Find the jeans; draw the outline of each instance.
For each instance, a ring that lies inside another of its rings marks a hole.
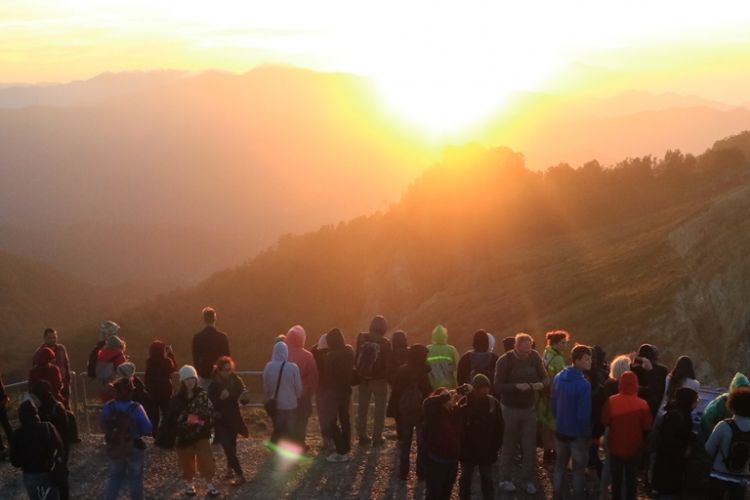
[[[123,482],[128,479],[130,498],[134,500],[142,500],[144,491],[144,451],[140,449],[134,448],[127,459],[109,459],[109,474],[105,496],[106,500],[117,500]]]
[[[622,500],[623,490],[623,481],[626,500],[635,500],[637,494],[636,485],[638,469],[640,461],[640,456],[629,458],[620,458],[610,455],[609,460],[612,485],[612,499]]]
[[[299,398],[295,416],[294,431],[295,439],[302,445],[304,445],[306,436],[306,432],[309,419],[312,414],[312,401],[310,396]]]
[[[238,433],[221,424],[220,424],[215,426],[215,433],[216,439],[221,445],[226,456],[228,469],[239,475],[244,475],[237,456],[237,441]]]
[[[50,475],[49,473],[42,473],[38,474],[23,474],[23,482],[30,500],[59,500],[59,493],[57,488],[52,486]]]
[[[709,494],[708,496],[709,500],[744,500],[746,487],[743,484],[726,481],[711,477],[709,484]]]
[[[426,477],[426,470],[424,443],[424,431],[423,422],[416,425],[408,425],[402,422],[397,422],[397,426],[400,431],[399,450],[399,475],[402,477],[407,477],[410,469],[410,454],[413,435],[416,433],[416,445],[417,449],[416,470],[417,477],[421,479]]]
[[[461,462],[461,473],[459,479],[459,491],[461,500],[470,500],[472,496],[471,491],[473,475],[475,468],[479,469],[480,480],[482,492],[482,498],[485,500],[494,500],[494,484],[492,476],[492,464],[486,464],[478,465]]]
[[[158,434],[159,426],[161,419],[167,415],[169,400],[151,401],[146,406],[147,415],[152,423],[152,435],[156,437]]]
[[[384,426],[388,385],[386,380],[372,379],[374,380],[364,380],[359,384],[358,401],[357,431],[360,438],[367,438],[367,417],[371,398],[374,398],[375,405],[373,431],[372,438],[377,441],[382,439],[382,434]]]
[[[502,480],[509,481],[513,479],[513,460],[520,444],[523,459],[521,473],[521,479],[527,482],[533,481],[535,477],[537,419],[535,407],[520,409],[501,405],[504,421],[503,444],[500,456],[500,472]]]
[[[326,398],[325,403],[327,409],[323,412],[325,420],[324,424],[325,434],[333,440],[338,454],[348,454],[351,449],[351,427],[349,411],[350,396],[344,398],[339,397]]]
[[[590,438],[577,438],[572,441],[566,442],[556,436],[556,460],[553,477],[553,498],[560,499],[564,497],[563,491],[565,488],[565,480],[568,464],[572,459],[573,500],[582,500],[585,495],[585,472],[589,459]]]
[[[293,433],[295,428],[294,423],[296,415],[296,409],[290,410],[277,410],[274,418],[273,419],[273,429],[271,439],[271,443],[278,443],[282,438],[290,440],[294,439]]]
[[[426,483],[425,498],[428,500],[450,500],[458,469],[458,462],[444,463],[435,461],[433,458],[428,456],[426,460]]]

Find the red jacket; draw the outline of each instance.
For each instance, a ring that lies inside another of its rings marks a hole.
[[[609,428],[608,439],[608,446],[610,454],[615,457],[625,459],[637,456],[642,452],[645,446],[644,435],[652,426],[652,417],[648,404],[645,400],[638,397],[638,381],[635,373],[627,371],[623,374],[619,382],[619,393],[610,397],[603,408],[602,421],[604,426]]]
[[[65,401],[62,395],[62,391],[63,385],[61,373],[58,367],[54,365],[55,357],[53,350],[48,347],[44,347],[39,349],[33,357],[33,368],[29,371],[28,382],[30,387],[41,381],[47,381],[50,385],[53,396],[59,401],[64,403]]]
[[[304,348],[306,337],[305,329],[298,325],[293,327],[288,331],[285,341],[288,347],[288,361],[297,364],[301,375],[303,390],[302,398],[309,398],[317,391],[319,375],[317,367],[312,353]]]

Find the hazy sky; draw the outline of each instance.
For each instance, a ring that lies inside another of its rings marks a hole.
[[[427,1],[290,1],[3,0],[0,4],[0,82],[66,81],[91,77],[104,71],[166,68],[198,70],[212,68],[243,72],[261,63],[280,62],[318,69],[355,72],[371,76],[386,103],[418,121],[456,126],[477,119],[490,108],[501,104],[510,91],[578,87],[597,92],[631,86],[696,93],[707,97],[743,101],[750,51],[745,43],[750,37],[750,2],[641,1]]]

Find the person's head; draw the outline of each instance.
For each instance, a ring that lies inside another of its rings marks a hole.
[[[670,374],[672,378],[681,381],[687,378],[696,379],[695,375],[693,363],[690,357],[683,355],[678,358]]]
[[[229,377],[233,372],[235,368],[235,364],[233,360],[230,356],[221,356],[217,361],[215,365],[215,373],[224,378]]]
[[[154,360],[163,358],[165,357],[166,345],[163,341],[159,340],[155,340],[150,344],[149,351],[149,358]]]
[[[116,335],[110,335],[105,342],[105,347],[109,349],[113,349],[118,350],[125,351],[127,346],[125,341]]]
[[[633,396],[637,395],[639,386],[637,377],[635,373],[631,371],[625,371],[620,375],[618,385],[618,392],[621,394],[631,395]]]
[[[345,348],[346,346],[345,340],[343,334],[340,329],[334,328],[327,333],[325,337],[327,346],[330,350],[337,350]]]
[[[207,326],[214,326],[216,323],[217,314],[215,309],[209,306],[202,308],[202,314],[204,322]]]
[[[56,330],[52,328],[45,328],[43,335],[44,343],[49,346],[55,346],[58,341],[58,334]]]
[[[120,328],[118,324],[110,320],[108,320],[101,323],[99,328],[100,336],[101,340],[106,342],[110,337],[115,335],[119,332]]]
[[[439,345],[446,345],[448,338],[448,333],[447,328],[441,325],[437,325],[433,330],[432,335],[432,343]]]
[[[196,388],[198,381],[198,375],[196,370],[193,366],[189,365],[185,365],[180,368],[179,372],[179,378],[182,388],[188,391],[192,391]]]
[[[472,385],[474,389],[474,393],[475,397],[483,398],[488,396],[490,392],[490,379],[485,375],[480,373],[475,375],[472,379]]]
[[[422,344],[416,343],[418,344],[413,344],[408,348],[407,355],[407,363],[411,366],[419,369],[427,367],[428,348]]]
[[[301,349],[304,348],[306,341],[306,332],[304,328],[300,325],[295,325],[289,329],[286,335],[285,341],[288,346]]]
[[[18,410],[19,420],[22,426],[28,426],[40,422],[40,419],[37,408],[31,398],[27,398],[20,405]]]
[[[727,408],[735,415],[743,417],[750,417],[750,387],[739,387],[739,388],[732,390],[729,395],[727,402]]]
[[[30,393],[35,396],[41,405],[51,405],[55,403],[55,398],[52,392],[52,388],[50,384],[47,380],[42,380],[34,383],[30,388]]]
[[[116,376],[130,379],[135,375],[136,371],[136,367],[134,363],[130,362],[124,362],[117,367],[116,372]]]
[[[529,355],[533,349],[533,338],[529,334],[525,333],[517,333],[515,336],[514,348],[519,357],[525,357]]]
[[[506,337],[502,340],[503,348],[504,352],[506,353],[513,350],[515,347],[515,337],[511,336],[507,337]]]
[[[576,344],[571,350],[571,360],[574,367],[582,371],[587,371],[591,369],[592,363],[592,349],[588,346],[580,344]]]
[[[396,330],[391,337],[391,345],[394,350],[403,350],[408,348],[408,341],[407,334],[402,330]]]
[[[316,342],[315,347],[318,351],[328,350],[329,348],[327,336],[327,333],[325,333],[320,336],[318,341]]]
[[[638,357],[647,358],[650,362],[654,363],[658,361],[659,353],[657,347],[651,344],[642,344],[639,349],[638,353]]]
[[[547,346],[551,347],[561,352],[567,345],[570,339],[570,333],[564,330],[555,330],[546,333],[546,338]]]
[[[616,380],[620,380],[620,378],[626,371],[630,371],[630,357],[626,355],[619,355],[611,363],[610,367],[609,378]]]
[[[377,337],[383,337],[387,332],[388,324],[384,316],[380,315],[376,315],[371,321],[368,331],[370,335]]]
[[[278,342],[274,344],[272,354],[272,361],[278,361],[283,362],[288,361],[288,357],[289,353],[287,344],[283,342]]]
[[[490,352],[494,352],[496,341],[495,337],[492,333],[488,332],[487,331],[488,343],[488,351]]]
[[[489,352],[489,339],[486,331],[482,329],[475,331],[473,338],[472,345],[474,352]]]
[[[115,394],[115,399],[119,401],[131,401],[133,396],[134,389],[134,385],[132,379],[127,377],[119,379],[113,383],[114,392]]]

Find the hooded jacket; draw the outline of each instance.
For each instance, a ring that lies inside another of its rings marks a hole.
[[[63,389],[62,377],[59,369],[54,363],[55,359],[55,355],[52,349],[48,347],[43,347],[36,352],[33,358],[33,368],[29,371],[28,382],[30,387],[41,381],[45,381],[49,383],[52,393],[56,400],[64,403],[65,401],[62,395],[62,387]]]
[[[639,349],[638,356],[648,359],[652,365],[652,370],[645,370],[641,364],[634,364],[631,369],[636,374],[640,388],[639,393],[642,398],[646,400],[654,418],[657,414],[665,392],[665,384],[669,371],[667,367],[658,362],[658,349],[654,346],[650,344],[642,344]]]
[[[386,416],[399,419],[399,404],[403,393],[409,386],[415,384],[422,394],[425,400],[430,394],[432,390],[428,375],[430,371],[430,367],[427,363],[428,350],[423,344],[414,344],[408,350],[407,357],[408,355],[407,363],[399,367],[396,374],[386,411]]]
[[[64,345],[57,343],[50,346],[45,343],[40,346],[37,352],[46,347],[52,349],[55,355],[54,364],[59,368],[64,386],[69,386],[71,379],[71,373],[69,357],[66,349]]]
[[[750,387],[750,381],[744,374],[737,372],[734,376],[729,386],[729,391],[718,396],[707,405],[701,418],[701,427],[702,435],[706,437],[709,436],[717,424],[723,420],[732,416],[726,405],[730,392],[739,387]]]
[[[54,426],[47,422],[41,422],[36,408],[32,402],[27,400],[20,405],[18,413],[21,427],[13,432],[10,441],[10,460],[13,466],[21,468],[24,474],[38,474],[50,472],[55,452],[61,457],[65,454],[62,441]]]
[[[391,385],[393,385],[395,377],[399,367],[407,363],[408,359],[408,340],[405,332],[398,330],[391,335],[391,344],[393,356],[392,357],[392,362],[390,367],[388,380]]]
[[[379,348],[379,352],[373,368],[373,380],[387,380],[392,368],[394,362],[392,358],[393,354],[391,343],[385,336],[388,327],[387,322],[383,316],[375,316],[372,320],[368,332],[359,333],[356,341],[355,364],[360,352],[361,346],[366,342],[372,342],[378,344]]]
[[[156,402],[168,401],[172,395],[172,385],[171,376],[176,370],[176,366],[174,355],[170,353],[169,357],[165,357],[166,343],[155,339],[150,346],[149,351],[149,357],[146,363],[145,380],[145,389],[151,399]]]
[[[474,335],[472,344],[473,350],[466,352],[460,359],[457,366],[457,384],[472,383],[472,368],[479,366],[488,366],[487,372],[483,372],[490,380],[494,380],[494,372],[498,356],[491,351],[490,346],[489,335],[483,330],[478,330]]]
[[[299,370],[296,364],[288,360],[289,356],[287,344],[283,342],[276,342],[273,347],[272,360],[266,364],[263,373],[263,386],[266,399],[270,399],[274,398],[277,382],[282,365],[284,365],[279,385],[278,395],[276,399],[278,410],[293,410],[297,408],[298,400],[301,396],[303,392],[302,382]]]
[[[555,418],[556,433],[573,438],[588,438],[592,435],[591,420],[591,386],[581,370],[573,366],[566,368],[555,376],[552,385],[550,399],[550,407]]]
[[[650,430],[652,425],[652,416],[647,402],[638,396],[638,381],[636,375],[632,372],[625,372],[621,377],[619,383],[619,392],[608,399],[602,411],[602,422],[604,426],[609,428],[608,445],[610,454],[616,457],[626,459],[640,455],[645,447],[644,434]]]
[[[457,463],[460,458],[464,433],[466,406],[454,406],[448,409],[444,404],[451,400],[448,391],[444,393],[428,397],[423,404],[425,422],[424,426],[425,438],[425,451],[431,460],[443,463]]]
[[[480,465],[492,464],[497,461],[497,456],[502,440],[503,424],[500,403],[491,395],[480,398],[473,393],[469,396],[465,415],[463,440],[461,450],[461,461],[471,464]]]
[[[220,357],[225,356],[230,356],[229,342],[226,334],[218,330],[213,326],[206,326],[202,331],[194,335],[192,344],[193,364],[201,378],[211,378],[213,374],[213,366]]]
[[[317,367],[312,353],[304,348],[306,340],[306,332],[302,326],[296,325],[291,328],[286,335],[285,340],[288,347],[288,360],[298,366],[302,382],[303,390],[302,398],[311,398],[317,390],[319,376]]]
[[[209,384],[207,391],[215,412],[215,426],[223,428],[248,438],[249,434],[240,411],[239,399],[246,389],[244,382],[239,376],[232,372],[227,378],[217,373]],[[226,399],[221,399],[221,393],[226,389],[229,395]]]
[[[446,330],[443,326],[439,325],[432,331],[432,344],[428,346],[428,354],[427,361],[430,367],[430,380],[433,390],[441,387],[448,388],[453,388],[457,387],[457,367],[459,360],[459,356],[457,351],[454,346],[447,344],[448,335]]]
[[[333,329],[326,336],[328,348],[323,364],[323,372],[321,375],[321,386],[325,385],[325,391],[327,395],[338,400],[347,400],[351,394],[351,383],[353,378],[354,368],[354,355],[353,348],[349,345],[345,343],[342,333],[339,329]]]

